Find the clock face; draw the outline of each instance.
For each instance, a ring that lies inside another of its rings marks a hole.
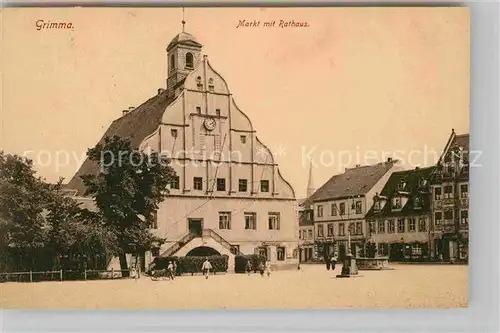
[[[206,118],[204,121],[204,126],[207,130],[211,131],[215,129],[216,125],[216,123],[215,119],[211,118]]]

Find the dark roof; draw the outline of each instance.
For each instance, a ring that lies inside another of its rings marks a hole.
[[[373,165],[361,166],[353,168],[347,169],[345,173],[336,175],[331,178],[310,197],[309,196],[309,201],[314,202],[319,201],[323,201],[335,198],[340,198],[360,195],[364,195],[393,167],[397,160],[392,160]]]
[[[469,151],[469,134],[465,134],[457,135],[452,129],[452,132],[448,139],[448,140],[439,159],[437,164],[438,164],[442,163],[444,159],[448,156],[451,149],[455,146],[462,147],[463,151],[468,153]]]
[[[200,48],[203,46],[197,40],[194,36],[186,32],[182,32],[175,36],[169,44],[167,48],[167,51],[171,50],[175,45],[180,44],[198,47]]]
[[[437,167],[433,166],[432,167],[422,168],[396,172],[393,173],[382,190],[380,195],[387,198],[387,202],[381,211],[374,211],[373,205],[365,216],[369,218],[399,216],[422,215],[420,214],[430,213],[431,209],[431,196],[429,183],[432,174]],[[391,207],[391,200],[394,195],[398,193],[398,185],[404,180],[405,183],[404,192],[408,194],[408,200],[406,204],[401,210],[393,211]],[[422,208],[415,208],[414,200],[418,195],[422,200]],[[426,179],[428,182],[426,186],[422,188],[420,185],[420,179]]]
[[[167,106],[173,102],[176,96],[167,97],[167,90],[151,98],[137,108],[112,122],[111,124],[99,142],[103,143],[106,137],[118,136],[124,139],[130,140],[132,147],[138,149],[143,140],[157,129],[160,124],[164,112]],[[85,187],[80,177],[85,174],[97,174],[98,170],[98,165],[94,162],[86,159],[82,165],[68,184],[66,188],[77,190],[79,195],[84,195]]]
[[[452,146],[456,144],[457,145],[460,147],[463,147],[463,150],[468,152],[469,150],[469,134],[463,134],[461,135],[456,135],[454,142],[452,142]]]

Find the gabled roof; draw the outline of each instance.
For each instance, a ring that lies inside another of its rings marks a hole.
[[[175,95],[168,96],[168,91],[163,92],[151,98],[132,111],[113,121],[99,142],[103,144],[106,137],[118,136],[124,139],[130,140],[132,147],[138,149],[143,140],[155,131],[159,127],[164,112],[167,106],[175,100]],[[94,162],[86,159],[82,165],[67,185],[66,189],[73,189],[78,191],[78,195],[83,196],[85,191],[85,187],[80,177],[86,174],[97,174],[99,166]]]
[[[454,130],[453,128],[449,138],[437,163],[438,164],[440,164],[445,158],[448,154],[451,149],[455,146],[461,147],[462,148],[464,152],[469,152],[469,134],[465,134],[457,135]]]
[[[433,166],[431,167],[414,169],[396,172],[393,173],[382,190],[380,195],[387,198],[387,202],[381,211],[375,211],[373,205],[365,216],[368,218],[402,216],[419,215],[431,212],[431,202],[430,188],[428,187],[430,178],[437,167]],[[391,200],[398,192],[398,186],[403,180],[405,184],[404,192],[409,193],[407,202],[401,210],[393,211],[391,205]],[[414,198],[418,196],[422,199],[422,209],[415,208]],[[425,178],[428,182],[427,187],[423,188],[420,187],[420,180]]]
[[[346,173],[335,175],[331,178],[310,197],[309,196],[308,201],[313,202],[331,200],[331,199],[365,195],[397,162],[397,160],[392,160],[372,165],[362,166],[346,169]]]
[[[180,44],[197,47],[200,48],[202,47],[202,44],[198,42],[196,38],[192,35],[186,32],[182,32],[175,36],[169,44],[167,48],[167,51],[171,50],[174,46]]]

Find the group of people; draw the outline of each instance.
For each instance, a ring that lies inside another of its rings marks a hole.
[[[169,261],[168,265],[166,270],[156,270],[153,265],[151,269],[151,276],[153,279],[157,279],[159,277],[165,277],[168,279],[174,280],[177,272],[177,263],[174,261]],[[202,267],[202,272],[206,279],[208,279],[209,274],[212,269],[212,266],[208,258],[203,262]]]
[[[261,276],[263,277],[265,272],[269,278],[270,277],[271,271],[271,265],[269,261],[264,262],[260,262],[257,267]],[[251,272],[253,267],[250,261],[247,261],[246,270],[248,274],[249,276]]]
[[[330,268],[331,270],[335,270],[335,267],[338,260],[336,254],[330,254],[332,255],[325,256],[325,261],[326,267],[329,272]]]

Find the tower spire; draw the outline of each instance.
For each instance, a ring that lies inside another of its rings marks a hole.
[[[182,26],[182,32],[185,32],[185,22],[186,24],[185,17],[185,10],[183,6],[182,9],[182,22],[181,20]]]
[[[310,160],[309,175],[307,189],[307,197],[309,197],[314,193],[316,189],[315,190],[314,184],[312,172],[313,165],[312,162],[312,157]]]

